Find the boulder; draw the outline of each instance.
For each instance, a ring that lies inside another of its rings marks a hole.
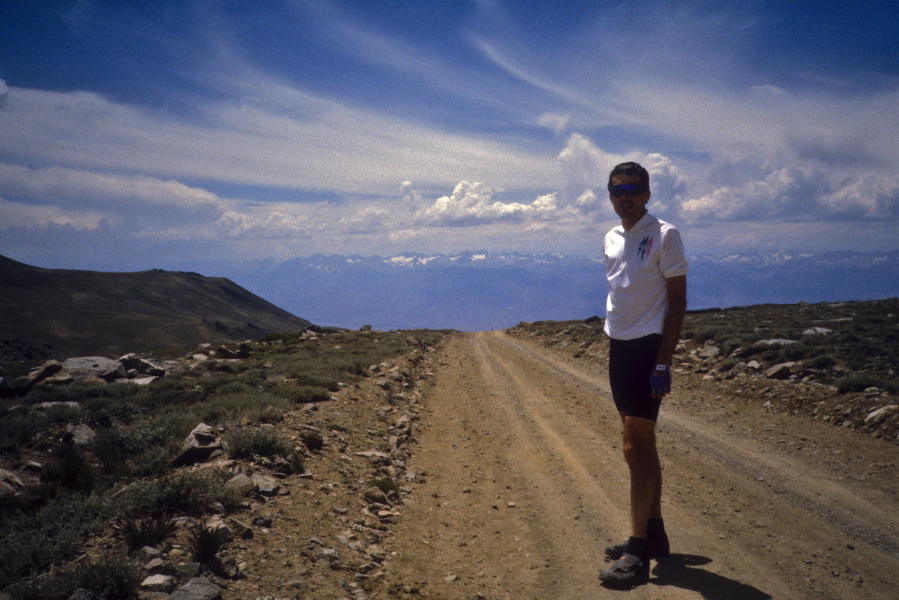
[[[127,370],[118,371],[122,364],[118,361],[104,357],[90,356],[85,357],[75,357],[67,359],[63,362],[63,370],[70,375],[77,381],[88,379],[102,379],[101,374],[108,373],[110,377],[112,373],[126,373]]]
[[[207,461],[222,454],[223,450],[223,444],[221,439],[216,436],[214,428],[208,425],[201,423],[190,433],[183,444],[181,454],[175,459],[174,464],[177,466],[187,466]]]
[[[126,379],[128,376],[128,372],[124,365],[120,363],[115,363],[115,366],[112,366],[98,373],[97,376],[105,381],[110,382],[120,379]]]
[[[765,378],[772,379],[784,380],[789,378],[792,373],[792,368],[798,363],[792,362],[788,362],[772,366],[765,373]]]
[[[698,352],[698,356],[704,359],[717,357],[721,350],[717,347],[712,345],[708,345]]]
[[[134,371],[141,375],[146,375],[160,377],[165,375],[166,370],[159,365],[139,357],[132,353],[119,358],[118,362],[122,364],[127,371]]]
[[[196,577],[170,595],[170,600],[222,600],[222,588],[203,577]]]
[[[54,360],[50,360],[30,372],[28,376],[35,383],[39,382],[58,373],[63,370],[63,364]]]
[[[227,579],[238,579],[243,575],[243,571],[235,557],[228,555],[215,555],[210,561],[209,566],[212,572],[220,577]]]
[[[750,372],[750,368],[748,366],[746,362],[739,362],[730,369],[729,372],[731,375],[735,375],[746,374]]]
[[[258,473],[252,475],[251,480],[257,492],[261,495],[270,497],[276,496],[279,492],[281,487],[280,483],[276,478]]]
[[[148,577],[142,582],[141,587],[144,590],[157,592],[170,593],[175,589],[177,583],[175,578],[169,575],[155,574]]]
[[[826,335],[831,333],[832,331],[831,329],[820,327],[813,327],[803,331],[803,335]]]
[[[0,468],[0,498],[15,496],[22,492],[25,488],[24,484],[15,473]]]
[[[74,426],[70,425],[67,430],[62,439],[63,442],[69,445],[78,446],[84,446],[88,444],[92,441],[96,434],[92,428],[85,424],[79,424]]]
[[[239,358],[237,353],[224,346],[220,346],[215,350],[216,354],[219,358],[226,359],[235,359]]]
[[[225,489],[232,490],[241,496],[246,496],[255,490],[255,485],[251,479],[247,475],[240,473],[231,478],[230,480],[225,483]]]
[[[899,405],[887,405],[870,412],[866,417],[864,421],[866,425],[871,426],[877,425],[889,416],[895,413],[899,412]]]
[[[380,489],[371,485],[363,491],[363,498],[369,502],[390,506],[391,503],[386,494]]]
[[[244,523],[233,517],[228,517],[227,522],[229,527],[236,537],[244,540],[248,540],[254,538],[254,533],[252,528]]]

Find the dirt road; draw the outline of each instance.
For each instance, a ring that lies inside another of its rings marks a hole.
[[[428,387],[414,469],[427,472],[427,480],[409,497],[393,541],[390,574],[394,592],[406,597],[412,591],[438,599],[570,600],[619,597],[726,600],[742,599],[899,598],[899,452],[895,445],[808,420],[728,404],[727,398],[704,398],[689,389],[678,389],[665,401],[658,427],[665,482],[664,511],[674,556],[653,566],[650,583],[627,592],[603,588],[596,575],[604,566],[602,547],[625,540],[628,530],[628,483],[621,453],[620,422],[609,397],[606,374],[597,364],[580,361],[499,332],[459,335],[449,341]]]

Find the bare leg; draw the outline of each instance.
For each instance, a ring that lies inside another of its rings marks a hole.
[[[647,419],[622,415],[623,425],[623,447],[625,459],[630,471],[631,487],[631,500],[632,536],[645,539],[647,523],[650,518],[661,518],[661,504],[662,482],[660,463],[656,445],[655,422]]]

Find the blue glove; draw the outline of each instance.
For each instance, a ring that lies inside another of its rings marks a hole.
[[[650,377],[650,391],[653,396],[663,396],[671,392],[671,382],[672,381],[670,369],[665,365],[657,365],[655,370]]]

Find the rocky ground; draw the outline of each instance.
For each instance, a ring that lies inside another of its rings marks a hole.
[[[715,401],[725,398],[730,402],[758,406],[773,414],[782,413],[805,417],[894,442],[899,444],[899,397],[884,389],[872,386],[861,391],[840,393],[835,385],[821,383],[820,372],[808,367],[809,361],[793,361],[769,364],[752,359],[742,360],[727,355],[712,341],[701,342],[694,339],[682,339],[678,346],[672,367],[675,378],[682,378],[684,387],[700,394],[702,398]],[[608,358],[608,343],[601,331],[602,321],[589,322],[523,324],[509,331],[515,335],[533,340],[581,359],[604,365]],[[896,370],[890,369],[884,376],[896,381]],[[897,327],[893,324],[884,328],[894,331]],[[790,342],[790,340],[769,340],[773,342]],[[889,349],[882,347],[885,356]],[[820,344],[826,348],[826,340]]]
[[[833,387],[754,368],[720,371],[721,358],[704,343],[685,341],[679,349],[674,392],[665,402],[659,428],[666,482],[665,508],[675,556],[654,566],[651,584],[627,592],[603,588],[596,579],[603,546],[622,541],[627,529],[626,475],[620,457],[619,424],[607,396],[604,347],[594,322],[548,327],[518,327],[505,333],[449,335],[441,344],[370,368],[366,376],[334,393],[331,399],[291,411],[275,427],[303,450],[303,470],[289,474],[264,462],[213,459],[192,469],[221,469],[234,478],[264,476],[246,488],[243,506],[231,512],[212,507],[201,521],[228,529],[233,536],[219,555],[221,568],[211,570],[192,562],[187,551],[191,520],[183,520],[174,539],[140,555],[148,579],[139,597],[153,600],[198,598],[289,600],[420,598],[474,600],[633,597],[646,598],[892,598],[899,571],[899,457],[894,397],[881,390],[839,395]],[[82,561],[95,558],[122,544],[114,528],[89,540]],[[25,463],[17,470],[5,465],[14,477],[27,478]],[[572,331],[589,328],[590,343]]]

